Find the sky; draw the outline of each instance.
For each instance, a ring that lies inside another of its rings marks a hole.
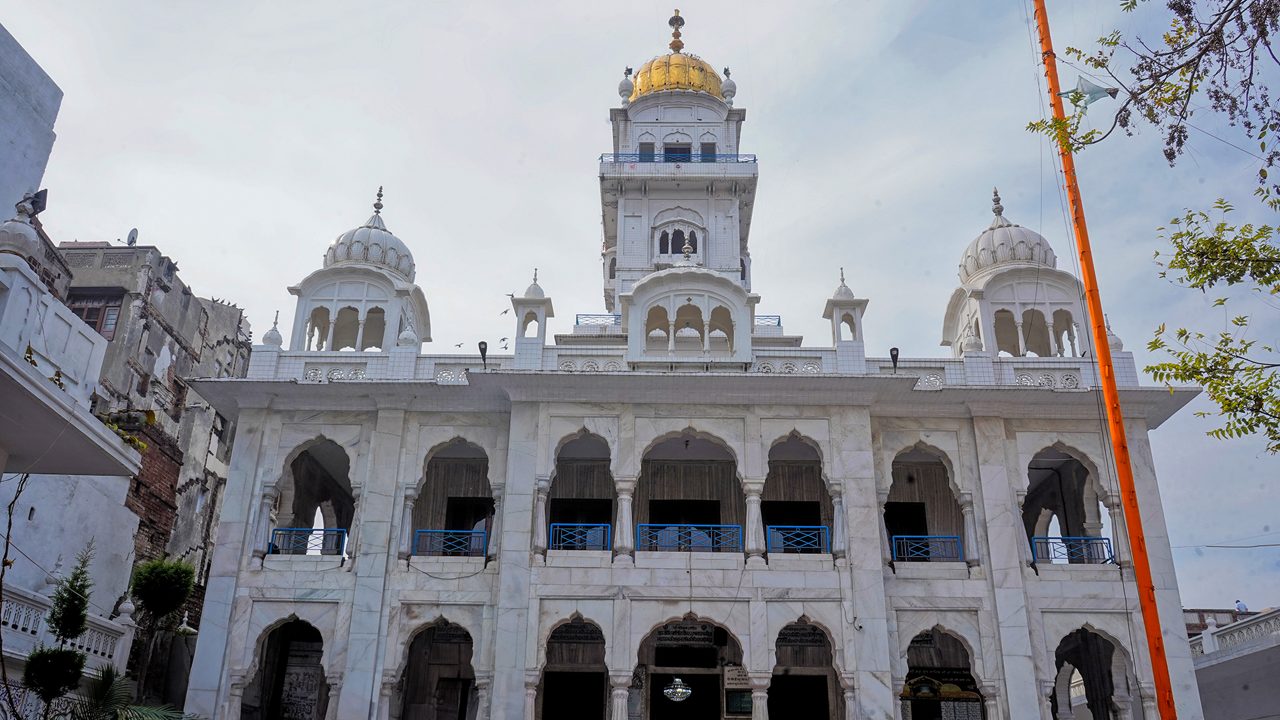
[[[277,310],[287,336],[295,302],[285,289],[319,267],[327,244],[368,217],[377,187],[385,186],[383,219],[412,250],[431,312],[434,354],[513,334],[505,294],[527,286],[534,269],[559,311],[550,332],[569,332],[575,313],[602,312],[598,155],[612,150],[608,117],[623,70],[667,51],[671,6],[653,2],[253,2],[185,3],[68,1],[6,5],[0,20],[65,92],[45,181],[51,200],[42,220],[55,241],[115,241],[137,227],[140,244],[155,244],[178,263],[183,279],[197,292],[244,306],[259,338]],[[686,50],[732,72],[746,116],[741,151],[758,154],[760,176],[751,234],[753,281],[764,314],[782,314],[788,334],[803,334],[812,346],[831,343],[822,308],[844,266],[852,290],[871,300],[864,328],[870,355],[949,356],[938,340],[963,248],[991,222],[991,187],[999,186],[1008,219],[1044,234],[1065,269],[1076,272],[1049,145],[1024,127],[1047,111],[1026,1],[745,3],[697,1],[682,4]],[[1163,161],[1158,133],[1149,130],[1084,151],[1078,166],[1105,306],[1113,328],[1142,366],[1154,358],[1143,349],[1159,323],[1222,330],[1228,316],[1206,297],[1159,279],[1151,254],[1162,246],[1155,229],[1187,207],[1205,207],[1220,195],[1236,199],[1242,218],[1258,216],[1249,200],[1255,167],[1249,155],[1197,131],[1175,169]],[[1280,605],[1280,548],[1214,549],[1215,544],[1280,544],[1275,487],[1279,462],[1257,438],[1218,442],[1203,435],[1214,423],[1193,413],[1213,407],[1201,398],[1151,434],[1184,607],[1229,607],[1238,597],[1254,608]],[[1155,36],[1164,4],[1148,2],[1137,15],[1119,12],[1119,0],[1050,1],[1055,45],[1086,47],[1113,28]],[[1280,328],[1274,311],[1255,331],[1274,341]],[[1204,113],[1195,122],[1222,138],[1231,133]],[[1088,122],[1102,124],[1110,117],[1100,102]],[[1075,85],[1076,70],[1062,66],[1063,85]]]

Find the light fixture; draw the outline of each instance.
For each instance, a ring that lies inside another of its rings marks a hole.
[[[663,694],[670,700],[674,702],[681,702],[689,698],[693,690],[678,677],[675,677],[672,682],[664,687]]]
[[[899,360],[899,348],[895,347],[890,348],[890,353],[893,370],[893,373],[896,374],[898,368]]]

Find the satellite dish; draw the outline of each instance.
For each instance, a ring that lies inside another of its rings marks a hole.
[[[126,244],[131,247],[136,245],[138,235],[138,231],[135,227],[129,231],[127,238]]]

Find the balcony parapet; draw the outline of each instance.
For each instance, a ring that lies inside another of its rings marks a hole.
[[[1190,640],[1191,655],[1196,658],[1196,666],[1202,665],[1201,658],[1208,662],[1220,655],[1224,658],[1280,645],[1280,607],[1221,627],[1207,629],[1198,636]]]
[[[0,629],[4,634],[5,655],[24,658],[41,645],[51,647],[57,643],[45,620],[52,607],[52,600],[46,596],[17,587],[5,587],[3,593],[3,607],[0,611]],[[98,616],[90,615],[86,632],[69,642],[68,647],[88,655],[87,666],[94,666],[106,662],[123,672],[129,653],[135,628],[129,615],[122,615],[120,620],[114,621]]]

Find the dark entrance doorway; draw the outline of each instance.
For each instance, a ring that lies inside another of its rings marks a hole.
[[[801,616],[799,621],[785,626],[779,633],[776,643],[776,662],[768,692],[768,704],[770,716],[797,720],[828,720],[842,716],[843,697],[834,670],[830,640],[821,628],[809,622],[807,617]]]
[[[318,630],[306,622],[294,619],[271,631],[264,644],[258,672],[242,696],[240,717],[250,720],[318,720],[324,716],[328,698],[328,689],[321,663],[323,640]]]
[[[737,640],[725,629],[689,613],[681,620],[668,623],[653,630],[642,642],[639,649],[639,666],[633,678],[631,704],[641,708],[640,716],[648,720],[718,720],[725,717],[735,717],[744,691],[749,702],[749,685],[745,684],[747,677],[742,665],[742,649]],[[692,691],[684,700],[676,701],[666,696],[665,690],[678,678]]]
[[[775,674],[771,680],[768,704],[770,717],[786,718],[788,720],[828,720],[833,717],[830,712],[828,678],[824,675],[781,675]]]
[[[969,652],[961,641],[936,626],[915,636],[908,647],[908,672],[902,694],[903,716],[918,720],[983,720],[985,716],[983,698],[971,673]]]
[[[605,661],[605,639],[599,627],[576,614],[569,622],[558,627],[551,634],[546,645],[546,662],[539,689],[536,717],[551,720],[570,718],[577,720],[606,720],[609,692],[610,692]]]
[[[471,663],[472,653],[472,639],[468,632],[460,626],[441,620],[418,633],[410,644],[408,661],[403,679],[401,720],[466,720],[472,701],[474,674]]]

